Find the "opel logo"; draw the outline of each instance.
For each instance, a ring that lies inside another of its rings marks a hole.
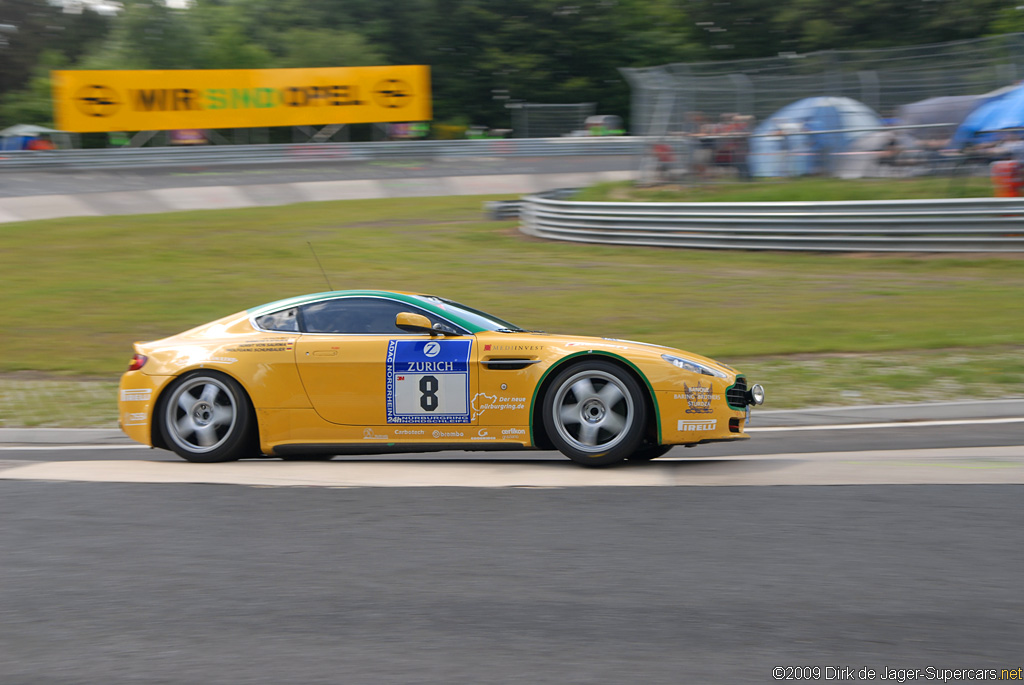
[[[411,87],[405,81],[394,79],[389,79],[380,82],[375,86],[373,95],[376,102],[381,106],[387,108],[400,108],[408,105],[413,95]]]
[[[98,85],[88,85],[80,88],[76,94],[75,101],[80,112],[91,117],[110,117],[119,109],[121,103],[117,99],[116,91],[106,86]]]

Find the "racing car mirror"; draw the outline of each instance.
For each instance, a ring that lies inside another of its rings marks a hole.
[[[396,315],[395,325],[402,330],[411,333],[424,333],[434,335],[445,335],[450,334],[457,335],[457,331],[450,327],[440,323],[432,324],[426,316],[409,312],[401,312]]]

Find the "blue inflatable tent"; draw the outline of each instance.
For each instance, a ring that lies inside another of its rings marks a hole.
[[[835,172],[834,154],[851,150],[858,140],[873,133],[869,130],[813,134],[817,131],[838,131],[846,129],[879,129],[884,124],[877,113],[869,107],[851,98],[821,96],[802,99],[778,110],[756,128],[750,142],[749,164],[752,176],[760,177],[793,176]]]
[[[979,106],[969,114],[957,129],[950,142],[950,148],[959,149],[970,143],[991,142],[998,139],[1000,131],[1008,129],[1024,129],[1024,86],[1020,86]]]

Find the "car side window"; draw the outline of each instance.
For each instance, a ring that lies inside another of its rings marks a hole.
[[[425,315],[433,323],[442,322],[439,318],[409,304],[376,298],[359,298],[351,297],[323,301],[302,306],[303,331],[310,333],[356,334],[408,334],[395,325],[396,315],[402,312],[411,312]]]
[[[299,332],[298,313],[298,308],[294,307],[261,316],[256,319],[256,323],[260,328],[270,331]]]

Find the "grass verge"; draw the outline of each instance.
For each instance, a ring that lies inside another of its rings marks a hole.
[[[993,195],[991,180],[985,176],[969,175],[953,176],[844,180],[824,178],[772,179],[746,182],[727,180],[688,184],[668,184],[649,187],[637,187],[631,182],[615,182],[600,184],[584,189],[576,197],[584,201],[664,202],[701,202],[850,201],[951,198],[966,197],[989,197]]]
[[[82,218],[0,225],[0,275],[4,313],[0,323],[0,425],[104,425],[113,423],[114,382],[130,358],[132,341],[159,338],[257,304],[326,288],[307,243],[314,244],[334,287],[394,289],[436,293],[482,308],[528,328],[642,340],[679,347],[734,363],[770,389],[770,407],[1024,395],[1020,364],[1024,342],[1024,257],[1009,255],[890,255],[784,254],[579,245],[532,240],[519,233],[514,223],[485,220],[480,197],[317,203],[280,207],[122,217]],[[45,376],[28,379],[17,373],[30,370]]]

